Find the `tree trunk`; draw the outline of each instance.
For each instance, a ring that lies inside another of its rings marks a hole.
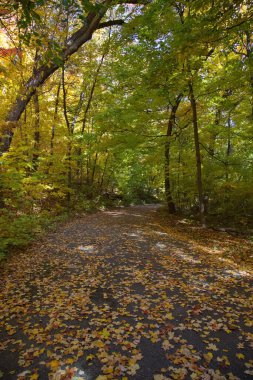
[[[104,179],[107,168],[108,161],[109,157],[109,153],[107,151],[107,154],[105,162],[104,167],[101,178],[100,187],[100,193],[102,193],[104,183]]]
[[[91,180],[91,184],[93,187],[95,175],[96,169],[98,158],[98,152],[96,152],[93,166]]]
[[[251,115],[253,121],[253,48],[252,33],[248,31],[246,31],[246,55],[248,59],[249,80],[249,81],[251,89]]]
[[[215,148],[216,140],[218,135],[218,127],[220,123],[221,111],[219,108],[216,112],[215,117],[214,124],[217,128],[214,128],[212,132],[211,139],[209,147],[209,150],[211,157],[214,157],[216,152],[215,153]]]
[[[92,102],[99,75],[101,69],[106,55],[108,53],[110,42],[110,38],[111,36],[109,31],[109,37],[108,42],[105,49],[103,53],[100,61],[98,65],[95,73],[90,91],[84,113],[82,121],[81,135],[84,136],[84,132],[86,127],[88,116],[88,115]],[[82,185],[83,181],[83,161],[81,157],[82,153],[82,147],[80,146],[77,152],[78,162],[77,176],[81,175],[80,176],[80,185]],[[88,160],[87,163],[87,178],[89,178],[88,169]]]
[[[71,196],[72,178],[72,142],[70,141],[68,142],[67,151],[67,185],[68,187],[66,199],[67,201],[67,206],[68,210],[70,210],[71,200]]]
[[[62,71],[62,78],[63,100],[63,108],[64,116],[68,132],[67,156],[67,186],[68,188],[66,197],[67,205],[68,210],[70,210],[71,197],[72,177],[72,138],[74,130],[74,129],[73,125],[71,125],[69,120],[67,108],[67,91],[65,85],[65,69],[63,66]]]
[[[196,158],[197,176],[197,186],[198,190],[199,206],[199,210],[200,220],[202,227],[206,227],[205,215],[204,198],[203,193],[202,174],[202,170],[201,166],[202,164],[201,160],[200,147],[199,141],[198,124],[197,110],[196,101],[194,94],[192,81],[188,82],[190,98],[193,120],[194,133],[195,151]]]
[[[36,171],[38,166],[39,153],[40,135],[40,113],[39,102],[38,91],[36,91],[34,95],[34,105],[35,117],[34,130],[34,151],[32,161],[33,170]]]
[[[61,78],[60,80],[57,89],[56,97],[55,101],[55,105],[53,121],[51,130],[50,149],[50,158],[48,166],[47,173],[48,173],[50,167],[52,166],[53,162],[54,146],[55,130],[58,113],[59,103],[60,94],[61,84]]]
[[[225,169],[225,177],[227,183],[229,179],[229,164],[230,156],[232,152],[231,137],[231,119],[230,115],[229,115],[227,123],[227,129],[228,127],[227,136],[227,147],[226,152]]]
[[[176,112],[180,103],[183,94],[179,94],[176,100],[176,104],[172,107],[168,123],[167,131],[166,136],[165,149],[164,154],[165,152],[165,173],[164,171],[165,179],[165,193],[168,210],[170,214],[174,214],[176,211],[176,207],[173,201],[172,195],[171,192],[170,169],[170,145],[172,132],[175,125],[176,116]]]

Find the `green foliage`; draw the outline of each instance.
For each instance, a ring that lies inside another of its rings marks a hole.
[[[7,252],[12,248],[25,246],[37,237],[43,233],[50,228],[54,227],[56,222],[62,221],[65,217],[63,213],[61,216],[56,217],[45,211],[38,214],[29,214],[31,215],[21,213],[17,215],[18,213],[7,210],[1,213],[0,220],[0,259],[4,257]]]
[[[27,243],[52,220],[62,215],[116,205],[162,201],[165,199],[164,188],[165,144],[169,145],[169,174],[171,195],[177,211],[193,215],[198,211],[198,191],[196,183],[196,154],[192,124],[192,113],[189,95],[189,80],[192,84],[197,106],[203,192],[210,216],[231,223],[249,219],[253,216],[252,162],[253,135],[252,38],[248,5],[238,1],[231,6],[231,1],[216,2],[210,1],[169,2],[164,0],[157,0],[142,8],[132,6],[130,14],[127,4],[113,9],[114,18],[127,18],[128,22],[122,29],[114,28],[101,30],[94,35],[93,39],[66,62],[61,52],[70,34],[86,21],[87,12],[99,12],[100,4],[92,1],[61,1],[52,3],[41,1],[22,1],[9,4],[19,15],[19,25],[10,24],[5,43],[10,35],[16,46],[22,46],[22,56],[19,62],[9,59],[0,61],[2,105],[0,115],[2,119],[23,83],[36,69],[38,63],[54,62],[60,67],[37,92],[39,98],[33,97],[16,128],[10,151],[1,157],[1,203],[5,205],[1,212],[2,252],[9,247]],[[180,94],[181,98],[176,114],[171,136],[166,136],[173,105]]]

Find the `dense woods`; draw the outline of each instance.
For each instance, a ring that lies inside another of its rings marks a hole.
[[[164,201],[170,213],[181,213],[199,218],[201,225],[222,221],[223,225],[248,225],[253,214],[253,39],[252,27],[253,9],[251,0],[187,0],[183,1],[163,0],[135,1],[111,0],[97,1],[89,0],[17,1],[1,1],[0,22],[1,143],[0,172],[1,241],[0,251],[4,253],[9,246],[23,244],[53,221],[63,218],[66,214],[114,204],[147,203]]]
[[[253,375],[252,269],[253,254],[253,0],[1,0],[0,5],[0,328],[0,380],[251,380]]]

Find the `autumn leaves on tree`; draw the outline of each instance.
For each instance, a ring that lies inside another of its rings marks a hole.
[[[79,2],[74,0],[49,2],[38,1],[5,1],[0,9],[1,25],[0,43],[1,119],[1,223],[3,227],[4,248],[10,244],[10,225],[17,239],[13,244],[19,244],[47,223],[49,219],[61,215],[66,211],[81,210],[115,201],[127,204],[165,200],[170,213],[178,212],[198,216],[202,225],[221,218],[225,224],[237,223],[246,224],[253,212],[252,175],[253,46],[251,25],[252,19],[252,5],[250,1],[167,1],[163,0],[137,1],[112,0]]]

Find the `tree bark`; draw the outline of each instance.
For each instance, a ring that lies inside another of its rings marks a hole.
[[[188,82],[190,98],[193,120],[194,135],[195,149],[196,160],[197,176],[197,186],[198,190],[199,206],[199,210],[200,220],[202,227],[206,227],[205,214],[204,197],[203,193],[202,174],[202,170],[201,166],[202,164],[201,160],[200,147],[199,141],[198,122],[197,111],[196,100],[194,94],[193,85],[191,80]]]
[[[209,150],[211,157],[214,157],[216,152],[215,151],[215,147],[216,141],[218,134],[218,129],[216,128],[214,128],[212,131],[209,147]],[[217,127],[218,127],[220,123],[221,111],[222,110],[218,109],[217,110],[215,114],[215,118],[214,123],[215,127]]]
[[[94,161],[93,166],[91,180],[91,184],[93,187],[95,175],[96,169],[98,158],[98,152],[96,152]]]
[[[35,114],[34,133],[34,151],[32,161],[33,170],[36,171],[38,166],[39,153],[40,137],[40,113],[39,100],[38,91],[36,91],[34,95],[34,108]]]
[[[227,183],[229,179],[229,164],[230,156],[232,152],[231,137],[231,120],[230,113],[227,122],[227,147],[226,152],[225,169],[225,177]]]
[[[174,214],[176,211],[176,207],[172,197],[171,189],[170,172],[170,148],[171,138],[174,125],[175,127],[176,113],[178,108],[183,94],[179,94],[176,99],[175,103],[172,107],[168,123],[167,131],[166,136],[165,149],[164,154],[165,152],[165,170],[164,174],[165,178],[165,193],[168,210],[170,214]]]
[[[67,109],[67,91],[65,85],[65,69],[63,66],[62,71],[62,78],[63,100],[63,108],[64,116],[68,132],[67,155],[66,153],[67,159],[67,186],[68,188],[66,196],[67,206],[68,210],[70,210],[71,197],[72,177],[72,138],[74,130],[69,120]]]
[[[251,89],[251,115],[253,121],[253,48],[252,33],[251,33],[248,31],[246,31],[246,54],[248,61],[249,79],[249,81]]]
[[[56,97],[55,102],[55,107],[53,121],[51,132],[50,149],[50,159],[49,166],[51,166],[54,152],[54,146],[55,130],[56,122],[58,114],[59,100],[61,85],[61,78],[60,80],[57,89]]]
[[[107,152],[106,158],[103,171],[102,173],[100,185],[100,193],[102,193],[104,181],[104,179],[107,168],[108,161],[109,157],[109,153]]]

